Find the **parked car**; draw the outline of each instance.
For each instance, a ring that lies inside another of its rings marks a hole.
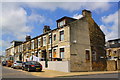
[[[22,61],[14,61],[14,62],[11,67],[15,69],[18,68],[22,68]]]
[[[11,60],[7,60],[6,62],[6,66],[9,67],[11,67],[13,63],[13,61]]]
[[[22,70],[27,70],[28,72],[33,71],[42,71],[42,66],[39,62],[35,61],[27,61],[29,62],[24,62],[22,65]]]
[[[6,66],[6,61],[2,61],[2,66]]]

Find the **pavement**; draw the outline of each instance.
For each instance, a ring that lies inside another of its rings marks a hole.
[[[63,72],[50,70],[43,70],[43,73],[39,73],[33,72],[32,75],[37,76],[46,77],[50,78],[59,77],[64,77],[71,76],[75,76],[80,75],[78,76],[82,75],[80,76],[85,75],[92,75],[101,74],[105,74],[118,73],[118,71],[103,71],[89,72]]]
[[[102,71],[88,72],[63,72],[51,70],[47,70],[45,69],[41,71],[43,72],[30,72],[24,71],[20,69],[16,69],[14,70],[18,71],[22,74],[23,73],[23,74],[27,74],[32,75],[38,77],[47,78],[51,78],[64,77],[71,76],[75,76],[80,75],[78,76],[82,75],[80,76],[85,75],[90,75],[103,74],[117,73],[119,72],[117,71]],[[13,70],[15,69],[13,69],[9,67],[4,67],[6,69]],[[4,72],[3,71],[3,73],[4,73]],[[21,72],[22,72],[22,73],[21,73]]]

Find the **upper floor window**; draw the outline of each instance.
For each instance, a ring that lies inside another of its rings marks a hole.
[[[52,52],[53,51],[49,50],[49,58],[53,57],[52,56]]]
[[[52,41],[52,36],[50,34],[49,36],[49,41],[50,45]]]
[[[115,44],[114,40],[113,42],[112,40],[111,44]]]
[[[56,39],[56,34],[54,34],[54,42]]]
[[[65,20],[62,21],[58,23],[58,27],[63,27],[61,26],[65,25]]]
[[[64,31],[60,31],[60,41],[64,40]]]
[[[39,47],[41,43],[41,39],[39,38],[38,38],[38,45]]]
[[[120,40],[118,40],[118,43],[120,43]]]
[[[46,46],[46,37],[43,37],[43,46]]]
[[[60,58],[64,58],[64,48],[60,48]]]
[[[34,41],[32,41],[31,44],[31,49],[34,49]]]

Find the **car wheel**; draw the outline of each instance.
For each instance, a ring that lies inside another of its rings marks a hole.
[[[14,66],[13,69],[16,69]]]
[[[38,71],[41,72],[43,70],[41,69]]]
[[[24,70],[23,66],[22,69],[23,70]]]
[[[30,68],[28,68],[27,71],[30,72]]]

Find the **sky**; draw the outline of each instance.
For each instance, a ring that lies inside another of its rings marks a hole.
[[[0,13],[0,35],[0,54],[4,54],[4,50],[10,46],[10,42],[14,40],[24,41],[26,35],[30,35],[32,38],[39,35],[43,33],[43,29],[44,25],[47,25],[51,27],[51,29],[57,28],[56,27],[56,20],[61,18],[64,16],[72,17],[78,19],[82,17],[82,10],[85,9],[90,10],[92,13],[92,17],[99,26],[106,36],[106,41],[109,40],[118,38],[118,10],[119,12],[118,2],[2,2],[0,5],[1,12]]]

